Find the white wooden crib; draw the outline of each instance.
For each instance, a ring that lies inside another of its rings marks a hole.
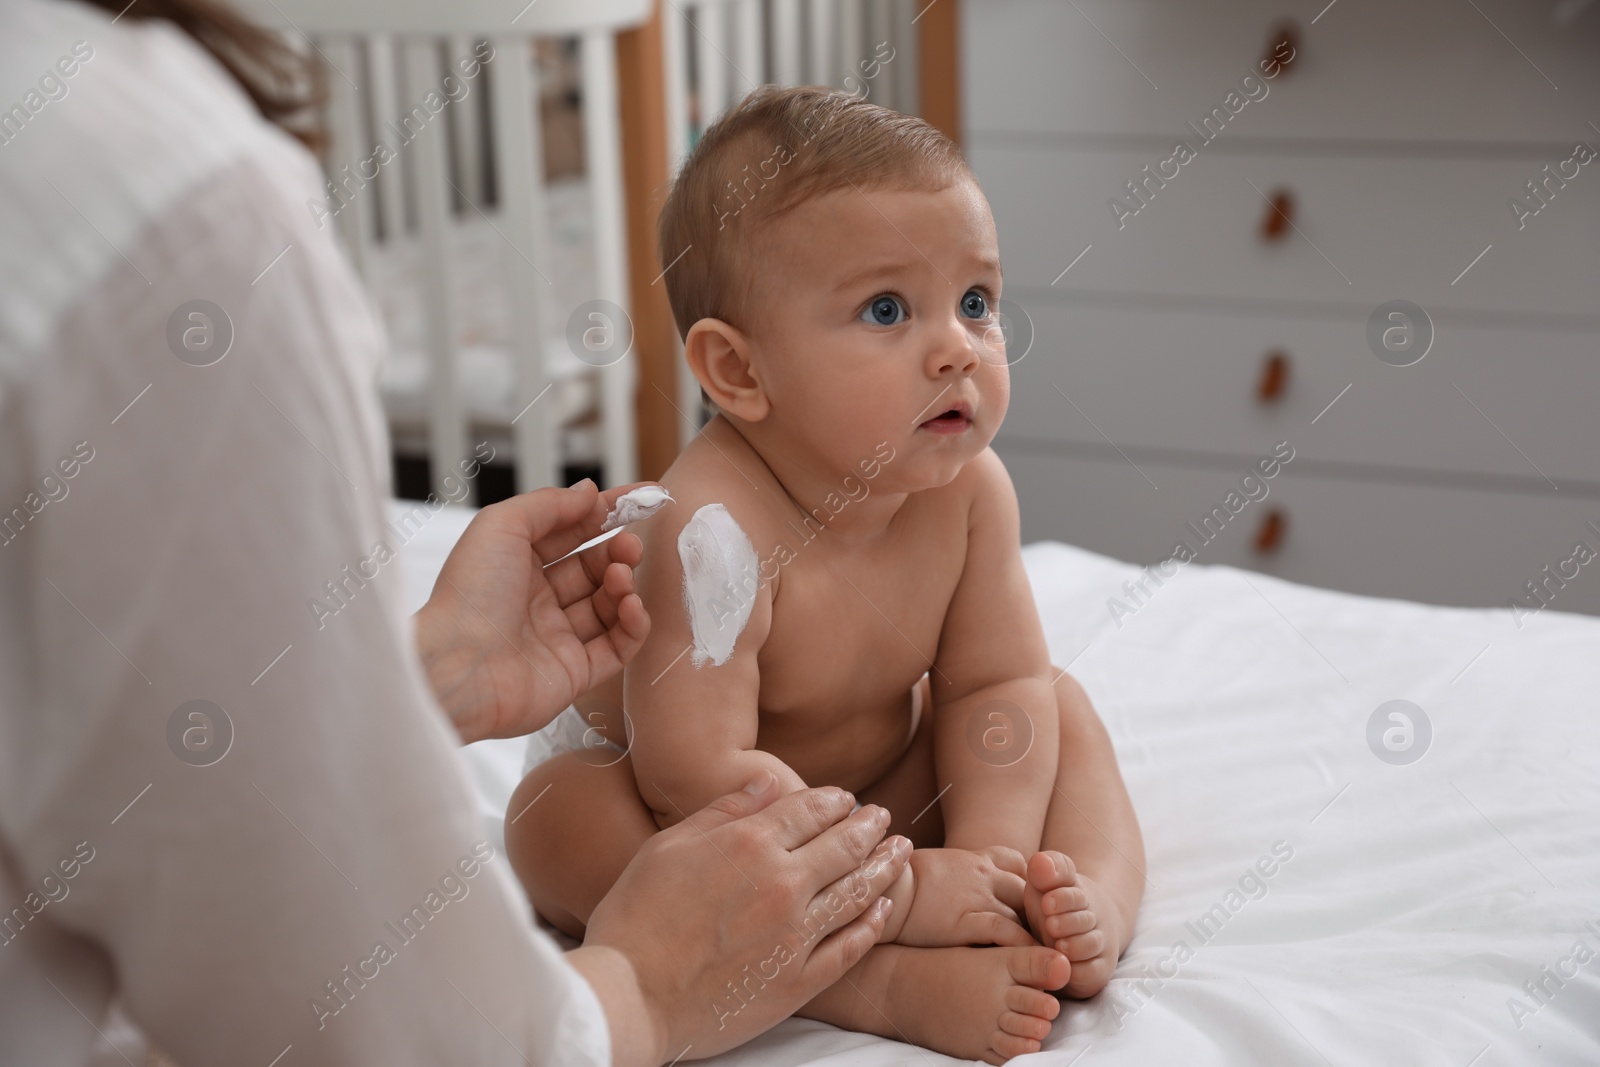
[[[243,0],[247,12],[318,52],[327,63],[328,212],[389,326],[392,354],[380,381],[397,453],[426,456],[435,493],[485,442],[512,462],[518,491],[563,482],[563,467],[599,467],[604,485],[636,479],[635,392],[657,388],[676,399],[684,443],[699,429],[699,388],[684,370],[665,382],[641,380],[640,361],[624,352],[631,331],[627,226],[644,205],[625,205],[616,36],[647,22],[658,3],[668,175],[707,125],[757,84],[821,83],[869,94],[873,100],[913,112],[918,97],[915,0],[537,0],[528,4],[466,0]],[[536,40],[576,42],[585,162],[581,179],[546,182],[538,87],[551,73],[534,57]],[[587,306],[592,300],[621,309],[621,318]],[[472,77],[474,58],[492,56]]]

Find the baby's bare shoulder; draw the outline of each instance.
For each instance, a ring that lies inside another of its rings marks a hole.
[[[675,501],[634,530],[645,543],[647,559],[659,553],[675,556],[681,531],[705,508],[725,509],[761,557],[783,538],[785,497],[773,487],[771,476],[758,457],[735,432],[721,432],[715,422],[688,445],[660,480]]]
[[[957,527],[964,526],[970,530],[975,523],[989,521],[1001,516],[1017,514],[1017,501],[1013,484],[1003,463],[992,448],[988,448],[964,466],[954,479],[945,485],[916,494],[919,510],[917,517],[919,523],[931,520]]]

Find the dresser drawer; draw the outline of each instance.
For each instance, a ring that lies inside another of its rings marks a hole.
[[[1102,460],[1003,446],[999,450],[1016,485],[1021,505],[1023,541],[1061,540],[1123,559],[1150,565],[1171,557],[1180,542],[1194,550],[1194,562],[1245,567],[1308,584],[1373,595],[1452,605],[1509,608],[1513,597],[1528,597],[1526,583],[1542,581],[1562,568],[1577,575],[1561,587],[1552,579],[1546,596],[1552,609],[1600,614],[1600,560],[1570,565],[1578,541],[1599,553],[1600,501],[1304,476],[1292,461],[1265,485],[1267,495],[1229,515],[1227,498],[1251,469],[1251,460],[1232,465],[1139,464],[1144,474],[1122,459]],[[1257,550],[1260,539],[1275,541],[1269,553]],[[1221,509],[1228,521],[1220,523],[1212,509]],[[1516,630],[1508,616],[1507,637]]]
[[[1437,159],[1335,158],[1289,155],[1201,154],[1153,193],[1135,215],[1117,218],[1108,205],[1115,196],[1137,208],[1123,188],[1157,157],[1139,152],[978,146],[970,156],[996,217],[1007,285],[1168,295],[1354,303],[1371,307],[1399,297],[1432,307],[1594,314],[1600,266],[1600,158],[1589,164],[1520,229],[1506,202],[1536,171],[1525,161],[1463,162]],[[1287,226],[1269,209],[1267,200],[1283,190],[1292,198]]]
[[[964,5],[964,67],[982,75],[965,79],[967,130],[974,143],[995,132],[1171,137],[1223,101],[1247,73],[1258,73],[1276,26],[1291,13],[1299,24],[1292,66],[1268,82],[1266,95],[1240,109],[1232,136],[1350,139],[1372,142],[1413,140],[1563,143],[1590,135],[1585,107],[1600,96],[1600,67],[1595,62],[1600,23],[1590,10],[1565,27],[1552,17],[1559,4],[1482,0],[1478,9],[1457,0],[1416,0],[1387,4],[1338,3],[1321,12],[1326,0],[1291,5],[1270,0],[1074,0],[984,0]]]
[[[1013,395],[1001,437],[1096,446],[1254,456],[1287,439],[1304,459],[1327,463],[1447,471],[1466,476],[1526,481],[1538,487],[1600,493],[1600,333],[1465,326],[1446,312],[1434,319],[1435,335],[1428,355],[1409,367],[1381,362],[1367,346],[1367,316],[1357,313],[1316,318],[1175,311],[1135,306],[1094,306],[1092,297],[1065,300],[1058,294],[1021,292],[1014,298],[1033,322],[1033,346],[1011,369]]]

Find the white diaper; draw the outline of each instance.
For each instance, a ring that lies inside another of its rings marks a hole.
[[[606,739],[596,724],[586,723],[575,706],[569,706],[545,727],[529,736],[526,747],[523,771],[524,775],[540,764],[566,752],[586,750],[595,754],[592,758],[603,764],[615,763],[625,751],[623,747]]]
[[[923,696],[921,679],[913,686],[911,692],[911,713],[910,726],[907,738],[907,745],[908,749],[915,737],[921,721],[923,709]]]

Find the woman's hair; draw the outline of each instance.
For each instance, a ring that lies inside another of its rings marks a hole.
[[[322,67],[311,57],[297,51],[278,35],[253,22],[222,0],[120,0],[86,0],[90,4],[131,19],[166,19],[189,35],[225,67],[252,100],[263,117],[280,126],[314,150],[323,144],[324,132],[314,123],[313,108],[324,100],[325,88]]]

